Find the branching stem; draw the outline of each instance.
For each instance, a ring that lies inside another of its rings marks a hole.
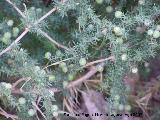
[[[0,57],[5,53],[11,50],[13,46],[17,43],[29,32],[29,28],[25,28],[25,31],[12,43],[11,44],[10,46],[9,46],[1,52],[0,53]],[[53,43],[57,45],[57,46],[66,50],[68,50],[68,48],[60,44],[54,40],[46,33],[41,30],[40,31],[42,34],[44,36]],[[54,8],[52,9],[43,16],[36,22],[33,24],[38,24],[39,23],[50,15],[57,10],[55,9],[57,8]],[[20,9],[13,3],[9,0],[6,0],[7,2],[13,6],[20,15],[24,18],[26,18],[26,17]]]
[[[19,119],[18,118],[18,116],[10,114],[6,112],[0,107],[0,114],[6,117],[7,119],[10,118],[13,120]]]

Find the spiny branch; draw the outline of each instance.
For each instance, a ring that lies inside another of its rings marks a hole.
[[[13,46],[17,43],[29,32],[29,28],[25,28],[25,31],[12,43],[11,44],[10,46],[9,46],[1,52],[0,53],[0,57],[5,53],[11,50]],[[68,48],[60,44],[54,40],[46,33],[41,30],[40,31],[42,34],[44,36],[53,43],[57,45],[57,46],[66,50],[68,50]],[[34,23],[35,25],[39,23],[50,15],[57,10],[55,9],[57,8],[54,8],[52,9],[43,16],[36,22]],[[5,0],[10,4],[11,4],[20,15],[24,18],[26,18],[26,16],[22,13],[24,12],[20,12],[22,11],[17,7],[16,6],[16,5],[9,0]]]
[[[43,16],[36,22],[34,23],[37,24],[38,24],[50,15],[58,9],[54,8],[52,9]]]
[[[64,49],[68,51],[70,51],[68,50],[70,49],[65,46],[57,42],[51,38],[48,34],[41,30],[40,29],[40,33],[44,36],[50,41],[59,47]]]

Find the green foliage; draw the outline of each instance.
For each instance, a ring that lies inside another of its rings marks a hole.
[[[33,102],[37,101],[37,98],[41,97],[43,112],[42,118],[45,119],[50,120],[57,114],[52,111],[50,107],[55,100],[54,92],[49,89],[53,88],[57,88],[63,91],[65,97],[65,86],[67,86],[70,81],[73,81],[81,75],[83,70],[84,72],[88,69],[83,68],[84,65],[92,61],[113,56],[114,56],[114,61],[105,61],[103,73],[104,78],[103,83],[98,89],[105,92],[110,91],[109,99],[107,98],[110,102],[111,112],[114,107],[114,99],[115,95],[119,95],[119,104],[128,105],[127,96],[129,91],[126,88],[123,80],[126,75],[131,72],[134,74],[138,72],[139,64],[149,60],[151,57],[155,57],[159,48],[160,31],[159,24],[160,2],[155,0],[147,0],[144,4],[135,0],[134,4],[129,0],[118,0],[115,2],[111,0],[103,0],[99,1],[87,0],[64,0],[64,4],[61,0],[55,0],[49,7],[45,7],[42,1],[34,1],[34,2],[19,0],[13,0],[13,4],[17,6],[21,10],[25,17],[23,17],[13,8],[9,8],[6,6],[14,7],[6,2],[0,2],[0,18],[2,18],[0,24],[0,52],[6,48],[23,32],[22,29],[28,28],[31,34],[27,34],[26,36],[21,38],[23,40],[21,44],[14,44],[10,50],[0,56],[0,70],[1,76],[0,91],[0,99],[5,107],[11,104],[11,106],[15,109],[20,119],[36,119],[34,114],[32,118],[32,112],[25,112],[35,108]],[[3,82],[11,83],[13,86],[15,81],[17,81],[21,78],[30,78],[17,85],[18,88],[23,89],[24,93],[21,94],[26,100],[24,107],[18,103],[18,98],[21,96],[14,95],[13,90],[4,88],[5,87]],[[65,46],[69,49],[64,49],[49,41],[44,41],[48,39],[42,32],[42,31],[46,32],[51,38],[60,44]],[[40,21],[38,20],[49,11],[49,9],[55,7],[56,11]],[[110,6],[110,11],[106,10],[106,6]],[[14,82],[10,80],[10,78],[14,78]],[[8,21],[13,19],[13,23]],[[35,33],[39,36],[34,36]]]

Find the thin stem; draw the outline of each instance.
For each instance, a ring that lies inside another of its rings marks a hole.
[[[34,23],[36,24],[40,23],[42,21],[50,15],[58,9],[54,8],[52,9],[43,16],[36,22]]]
[[[87,63],[84,67],[87,67],[97,63],[105,62],[106,61],[115,59],[114,58],[114,56],[110,56],[110,57],[98,60]]]
[[[69,51],[69,50],[70,49],[65,46],[57,42],[53,39],[46,33],[41,30],[40,29],[40,33],[44,36],[50,41],[59,47]]]
[[[40,100],[41,102],[41,97],[38,96],[38,98],[36,104],[38,107]],[[38,112],[36,112],[36,116],[37,120],[40,120],[39,115],[38,117]]]
[[[11,4],[22,17],[25,18],[25,16],[17,6],[9,0],[5,0],[10,4]]]
[[[84,81],[85,81],[97,73],[99,71],[95,68],[100,65],[103,66],[104,66],[104,63],[103,62],[101,63],[95,67],[92,67],[90,71],[86,74],[80,78],[70,83],[67,87],[68,88],[70,88],[80,84]]]
[[[11,91],[13,94],[17,94],[30,93],[36,93],[37,94],[35,90],[27,91],[28,92],[21,90],[23,89],[17,89],[19,88],[15,89],[11,89],[13,90]],[[49,91],[53,93],[61,92],[62,91],[56,88],[51,87],[53,88],[48,88]]]
[[[0,107],[0,114],[6,117],[7,119],[10,118],[13,120],[19,119],[18,118],[18,116],[10,114],[9,114],[6,112]]]
[[[32,78],[29,77],[27,78],[22,78],[16,81],[12,86],[12,88],[14,88],[20,83],[23,81],[25,81]]]
[[[12,47],[20,41],[29,31],[29,29],[27,27],[24,32],[13,42],[12,42],[10,46],[9,46],[0,53],[0,57],[5,53],[12,49]]]
[[[47,67],[42,68],[45,69],[52,66],[57,65],[65,61],[67,61],[72,59],[74,58],[67,58],[69,59],[65,59],[51,64],[46,66]]]
[[[46,117],[43,113],[35,102],[32,102],[32,105],[39,111],[42,116],[46,119]]]

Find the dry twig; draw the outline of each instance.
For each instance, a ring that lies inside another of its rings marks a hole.
[[[0,107],[0,114],[6,117],[7,119],[10,118],[13,120],[19,119],[18,118],[18,116],[14,115],[8,113]]]

